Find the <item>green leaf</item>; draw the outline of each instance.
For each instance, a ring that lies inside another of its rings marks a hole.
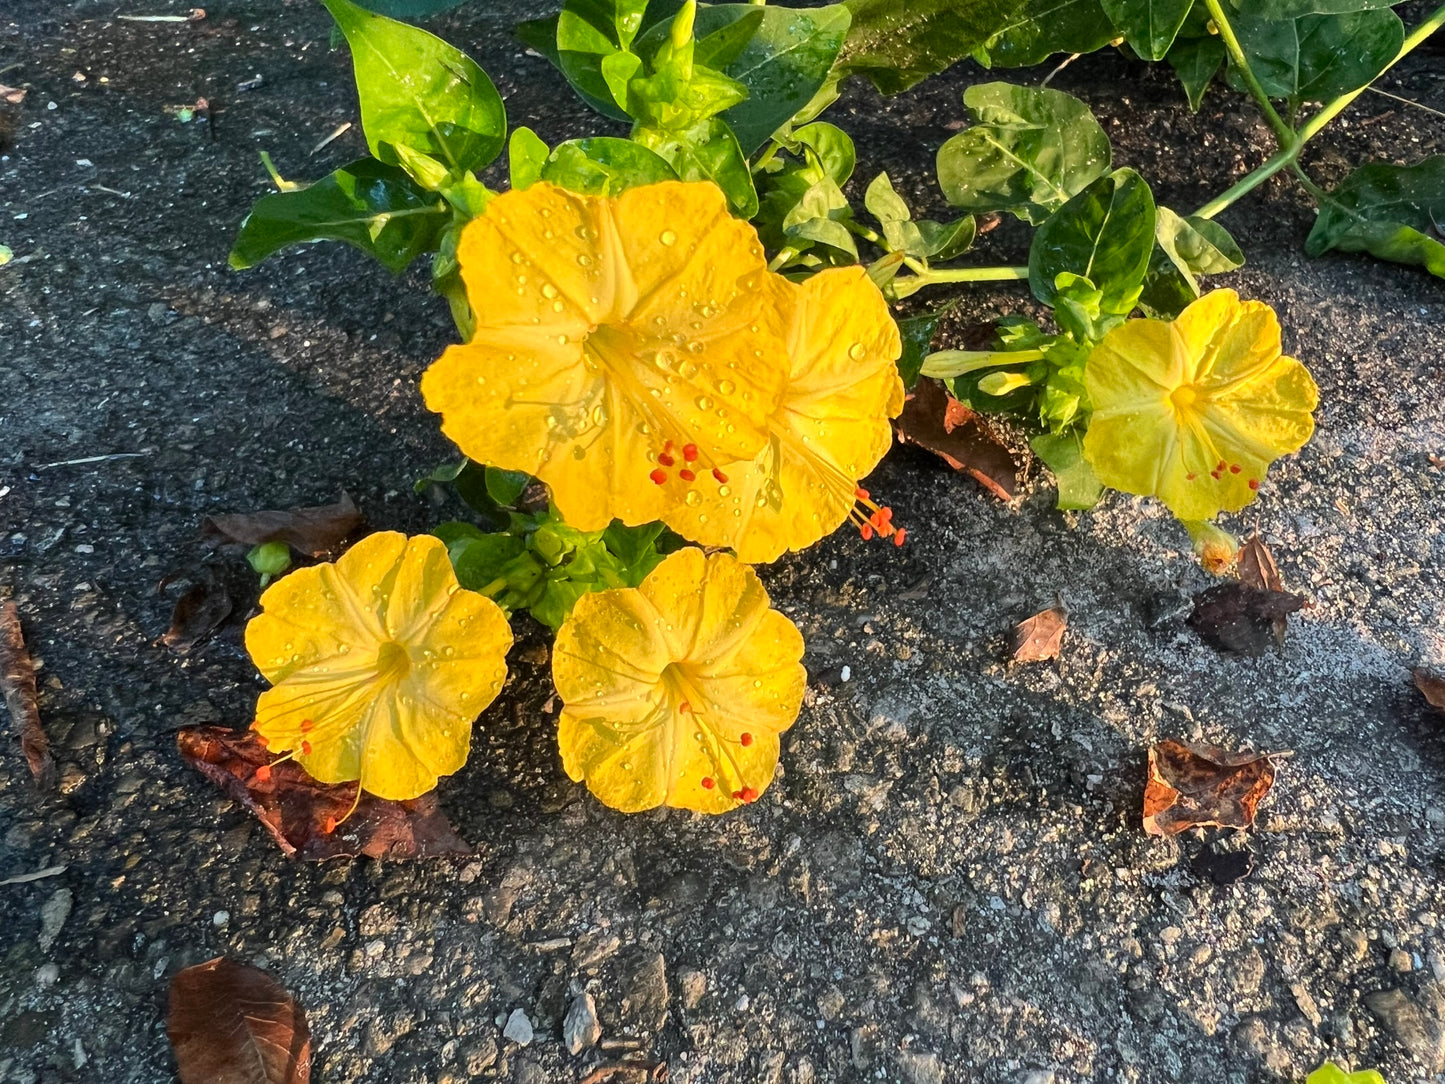
[[[851,207],[835,181],[825,176],[808,189],[783,220],[783,232],[786,237],[822,243],[846,253],[855,261],[858,257],[853,235],[844,224],[851,216]]]
[[[260,197],[241,225],[229,257],[232,269],[247,269],[287,245],[317,240],[338,240],[351,244],[377,259],[393,273],[399,273],[418,255],[435,247],[450,217],[446,204],[414,183],[399,167],[364,158],[341,168],[311,186]]]
[[[1366,251],[1384,260],[1423,267],[1431,274],[1445,279],[1445,175],[1445,155],[1436,155],[1408,167],[1379,162],[1369,163],[1356,169],[1324,200],[1305,246],[1309,254],[1315,257],[1333,249],[1350,252]]]
[[[500,506],[509,507],[516,504],[532,480],[531,476],[524,472],[513,471],[487,466],[485,470],[485,487],[489,497]]]
[[[1060,434],[1043,433],[1032,437],[1029,445],[1054,475],[1058,489],[1057,504],[1058,509],[1088,509],[1094,507],[1102,495],[1104,487],[1083,455],[1083,436],[1076,430]]]
[[[347,0],[322,0],[350,44],[363,128],[371,154],[385,163],[407,165],[403,158],[419,155],[442,164],[453,176],[482,169],[501,153],[506,133],[505,111],[501,98],[485,72],[464,53],[423,30],[366,11]]]
[[[940,185],[949,203],[974,213],[1005,211],[1035,225],[1110,169],[1111,151],[1109,140],[1084,102],[1060,91],[997,82],[970,86],[964,93],[964,102],[977,123],[947,140],[939,150],[936,166]]]
[[[1306,15],[1274,22],[1252,14],[1239,13],[1233,24],[1248,62],[1268,96],[1295,102],[1329,100],[1367,85],[1392,63],[1404,41],[1404,26],[1397,14],[1388,10],[1369,10],[1330,15]],[[1232,62],[1226,76],[1236,90],[1246,89],[1243,78]]]
[[[912,390],[919,378],[922,366],[931,349],[933,339],[939,323],[948,309],[939,310],[906,318],[897,321],[902,343],[902,350],[897,365],[906,390]]]
[[[1000,5],[1011,13],[1008,23],[973,52],[975,58],[986,67],[1024,67],[1039,64],[1055,53],[1088,53],[1100,48],[1119,35],[1098,0],[1024,0],[1020,3]]]
[[[966,251],[976,237],[976,223],[971,215],[965,215],[951,223],[943,224],[926,220],[914,221],[906,204],[893,188],[887,173],[881,173],[871,182],[865,194],[865,207],[882,224],[887,250],[920,259],[935,257],[947,259]]]
[[[514,129],[509,140],[508,157],[511,189],[525,190],[542,177],[542,172],[550,154],[547,144],[529,128],[523,126]]]
[[[615,196],[631,187],[677,179],[677,174],[665,160],[643,146],[630,140],[613,137],[594,137],[564,142],[554,150],[542,169],[542,179],[581,194]]]
[[[617,93],[616,81],[623,73],[616,60],[611,61],[611,77],[604,66],[610,57],[631,55],[631,45],[641,27],[647,0],[566,0],[557,21],[555,43],[558,65],[571,85],[596,108],[618,119],[625,119],[626,80],[642,65],[640,58],[621,62],[632,69],[621,82],[622,94]]]
[[[1123,33],[1130,46],[1144,59],[1154,61],[1163,59],[1173,43],[1194,4],[1194,0],[1101,0],[1103,9],[1119,31]]]
[[[748,220],[758,211],[758,201],[747,159],[728,125],[715,115],[682,132],[639,131],[633,136],[667,162],[683,181],[710,180],[721,188],[727,198],[731,213]]]
[[[506,575],[508,564],[524,553],[525,545],[522,539],[508,533],[484,533],[468,524],[443,524],[432,532],[446,543],[449,555],[461,586],[469,590],[482,590]]]
[[[895,94],[971,55],[1016,23],[1018,3],[1000,3],[995,0],[846,0],[852,19],[838,63],[840,72],[865,76],[884,94]]]
[[[1152,315],[1172,318],[1200,295],[1201,289],[1197,276],[1232,271],[1243,265],[1245,257],[1226,229],[1214,221],[1193,216],[1181,217],[1167,207],[1159,206],[1156,210],[1156,241],[1140,300],[1141,306]]]
[[[1195,113],[1199,110],[1204,93],[1225,62],[1227,49],[1217,36],[1177,40],[1165,58],[1178,75],[1185,90],[1191,110]]]
[[[1154,245],[1156,213],[1152,194],[1143,179],[1134,170],[1122,169],[1097,180],[1065,204],[1036,231],[1029,255],[1030,285],[1036,299],[1051,305],[1058,291],[1058,276],[1067,273],[1087,278],[1100,290],[1100,313],[1124,317],[1135,306]]]
[[[1399,5],[1404,0],[1233,0],[1233,7],[1242,12],[1247,11],[1256,17],[1273,20],[1290,19],[1309,14],[1340,14],[1366,10],[1390,8]]]
[[[467,0],[353,0],[357,5],[376,14],[394,19],[411,20],[426,18],[459,6]]]

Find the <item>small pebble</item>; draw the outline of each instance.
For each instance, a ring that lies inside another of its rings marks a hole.
[[[520,1008],[512,1011],[507,1019],[503,1032],[504,1037],[520,1046],[528,1046],[534,1039],[534,1030],[532,1024],[524,1011]]]

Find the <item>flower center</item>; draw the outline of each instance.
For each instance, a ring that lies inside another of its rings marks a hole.
[[[1199,397],[1197,390],[1191,385],[1181,385],[1172,391],[1170,395],[1170,401],[1175,410],[1181,412],[1192,410]]]
[[[384,683],[403,680],[409,673],[411,665],[408,653],[404,646],[394,641],[386,641],[378,647],[376,668],[378,681]]]

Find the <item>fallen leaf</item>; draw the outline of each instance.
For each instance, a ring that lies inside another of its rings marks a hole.
[[[1143,800],[1143,828],[1150,835],[1172,835],[1197,826],[1248,828],[1253,822],[1258,804],[1272,786],[1276,769],[1268,754],[1249,752],[1230,753],[1208,746],[1193,747],[1167,739],[1151,747],[1148,756],[1148,777]]]
[[[0,102],[9,105],[20,105],[24,100],[27,94],[27,88],[17,88],[0,84]]]
[[[353,813],[347,818],[358,790],[355,783],[323,784],[312,778],[294,761],[275,762],[253,732],[203,726],[179,730],[176,741],[182,758],[257,817],[288,856],[310,861],[359,856],[394,859],[472,855],[475,851],[455,831],[441,810],[433,792],[408,801],[389,801],[363,793]],[[329,819],[340,824],[330,834],[324,829]]]
[[[344,493],[336,504],[305,507],[291,510],[207,516],[202,523],[202,534],[213,541],[258,545],[274,541],[284,542],[300,553],[315,557],[333,553],[361,525],[363,518],[349,495]]]
[[[1012,662],[1027,662],[1042,661],[1057,658],[1060,652],[1063,635],[1067,627],[1068,611],[1061,599],[1055,606],[1040,612],[1013,627],[1010,649]]]
[[[1273,592],[1284,592],[1283,584],[1275,561],[1269,548],[1260,535],[1256,533],[1240,547],[1238,559],[1238,575],[1241,582],[1250,587]]]
[[[48,789],[54,781],[55,766],[49,751],[48,739],[40,721],[33,661],[25,645],[17,608],[13,602],[6,602],[0,609],[0,688],[12,722],[19,733],[22,750],[37,786]]]
[[[188,584],[174,605],[170,626],[161,638],[163,643],[179,653],[187,653],[210,636],[233,610],[233,604],[229,591],[209,567],[202,565],[169,573],[159,584],[157,590],[162,591],[177,583]]]
[[[310,1039],[305,1015],[292,996],[266,972],[223,956],[178,972],[170,984],[167,1031],[178,1066],[181,1084],[309,1084],[311,1064]]]
[[[1413,679],[1416,686],[1425,697],[1429,705],[1445,713],[1445,678],[1429,672],[1422,668],[1417,668],[1413,673]]]
[[[1287,626],[1286,617],[1306,605],[1305,597],[1289,593],[1252,587],[1242,582],[1231,582],[1206,589],[1197,595],[1188,622],[1203,639],[1217,649],[1255,656],[1263,655],[1272,641],[1282,647]]]
[[[902,412],[894,423],[900,442],[913,444],[935,453],[955,470],[967,472],[1000,499],[1009,500],[1015,495],[1018,482],[1018,467],[1011,453],[981,417],[947,393],[938,380],[920,379],[906,401]]]

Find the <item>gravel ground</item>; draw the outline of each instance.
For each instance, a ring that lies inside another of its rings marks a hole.
[[[60,875],[0,887],[0,1080],[130,1083],[173,1079],[162,1014],[170,975],[221,952],[265,966],[298,995],[310,1018],[319,1082],[574,1081],[618,1057],[667,1060],[673,1082],[1296,1082],[1324,1058],[1380,1067],[1391,1083],[1440,1079],[1445,1067],[1445,748],[1441,720],[1407,684],[1410,666],[1445,664],[1445,473],[1430,456],[1445,454],[1445,287],[1415,270],[1299,252],[1311,216],[1297,189],[1275,182],[1224,216],[1252,261],[1227,284],[1272,303],[1322,389],[1318,437],[1273,476],[1248,516],[1272,542],[1287,585],[1311,597],[1282,652],[1256,660],[1217,655],[1182,624],[1189,596],[1207,584],[1179,528],[1151,503],[1115,495],[1090,514],[1059,515],[1036,477],[1015,506],[999,505],[915,452],[896,452],[873,478],[911,534],[902,552],[841,534],[764,572],[777,604],[803,627],[814,684],[764,800],[716,820],[667,811],[626,818],[601,807],[561,773],[548,709],[546,638],[521,626],[510,689],[478,724],[471,764],[441,787],[442,804],[479,853],[470,863],[296,865],[174,754],[177,726],[245,722],[260,684],[239,643],[246,601],[217,638],[185,657],[159,645],[170,603],[155,588],[164,573],[205,559],[196,526],[205,513],[324,502],[350,490],[374,526],[418,531],[447,512],[412,495],[411,480],[449,455],[414,385],[448,337],[447,314],[414,276],[399,284],[349,251],[317,246],[239,276],[224,268],[231,231],[265,185],[255,152],[269,149],[285,175],[314,177],[362,152],[356,128],[312,156],[309,149],[355,113],[345,54],[327,52],[326,16],[312,3],[232,0],[191,25],[119,22],[111,1],[10,0],[0,18],[0,79],[31,87],[13,151],[0,160],[0,238],[18,257],[0,276],[0,597],[17,601],[41,669],[42,708],[62,770],[58,793],[36,795],[14,741],[0,746],[0,879],[60,864]],[[1192,117],[1168,75],[1107,55],[1080,59],[1054,82],[1093,103],[1119,149],[1170,205],[1189,210],[1265,157],[1265,130],[1218,90]],[[1146,745],[1166,737],[1292,751],[1253,832],[1151,839],[1138,827]],[[863,181],[881,168],[925,203],[932,152],[962,116],[957,93],[981,74],[967,66],[888,103],[856,87],[834,117],[858,138]],[[434,25],[476,55],[506,93],[511,116],[554,141],[595,127],[504,29],[538,4],[475,5]],[[1372,153],[1411,159],[1445,150],[1439,120],[1369,95],[1308,156],[1323,181]],[[1060,662],[1010,669],[1001,663],[1004,631],[1058,594],[1074,615]],[[1445,67],[1437,50],[1413,57],[1386,84],[1398,94],[1445,105]],[[1193,871],[1203,849],[1252,851],[1253,876],[1222,887]],[[967,293],[959,317],[1030,309],[1019,289]],[[595,1010],[603,1045],[573,1057],[560,1041],[565,1017],[584,1030]],[[214,125],[181,123],[164,110],[204,96],[217,108]],[[984,259],[1018,261],[1021,233],[990,234]]]

